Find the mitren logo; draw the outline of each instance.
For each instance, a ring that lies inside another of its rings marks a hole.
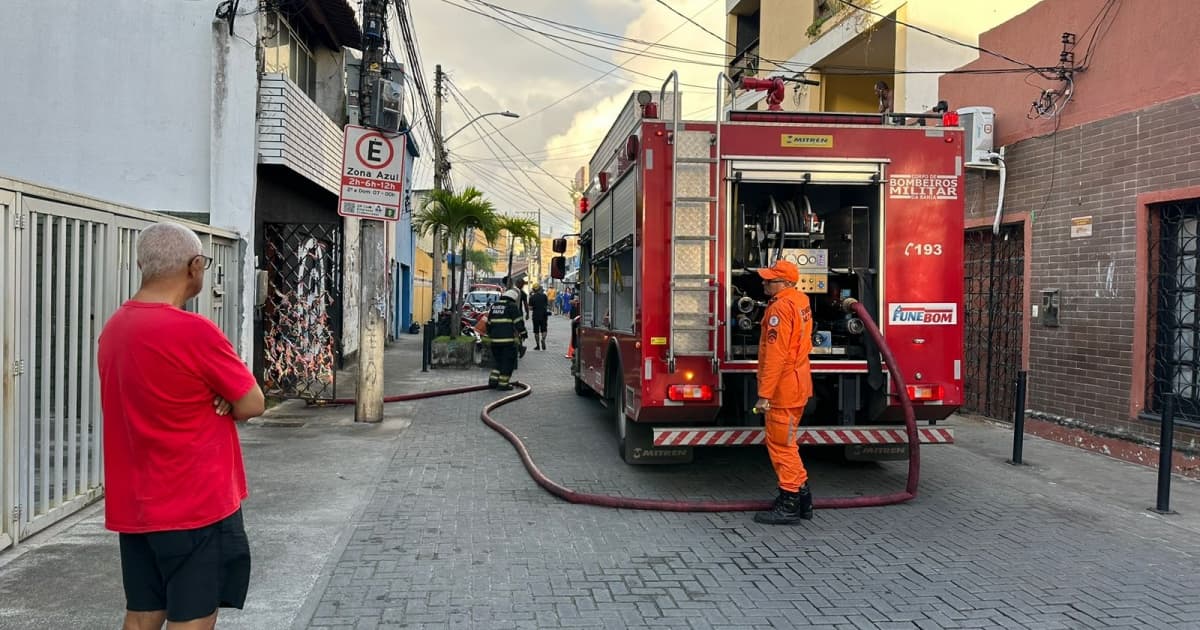
[[[890,177],[889,186],[889,197],[893,199],[950,200],[959,198],[958,187],[958,176],[952,175],[924,174],[895,174]]]
[[[952,325],[957,323],[957,305],[953,303],[898,303],[889,305],[889,324],[894,325]]]

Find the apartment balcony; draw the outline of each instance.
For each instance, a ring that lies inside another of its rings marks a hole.
[[[285,166],[336,195],[340,191],[343,130],[330,119],[304,91],[283,74],[265,74],[259,83],[259,101],[258,142],[259,163]]]
[[[735,85],[742,77],[753,77],[758,74],[760,58],[759,51],[759,43],[757,40],[736,56],[732,60],[729,67],[729,76]]]

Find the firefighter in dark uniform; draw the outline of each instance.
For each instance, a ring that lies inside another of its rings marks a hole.
[[[491,349],[495,365],[489,376],[489,386],[503,390],[512,390],[511,375],[517,366],[518,356],[518,345],[526,335],[520,302],[520,295],[517,289],[509,289],[503,293],[500,299],[492,305],[488,315],[487,332],[491,342]]]

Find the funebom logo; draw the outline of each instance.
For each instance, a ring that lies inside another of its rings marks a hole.
[[[957,305],[953,303],[900,303],[889,305],[888,310],[889,315],[888,323],[892,325],[952,325],[957,323]]]

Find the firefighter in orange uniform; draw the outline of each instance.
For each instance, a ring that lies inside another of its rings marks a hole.
[[[791,524],[813,517],[812,497],[807,484],[807,472],[800,458],[797,443],[800,421],[812,391],[809,357],[812,349],[812,313],[807,295],[795,288],[800,276],[797,267],[789,261],[781,260],[771,267],[758,270],[769,302],[763,317],[758,358],[756,411],[766,414],[765,425],[767,449],[778,479],[779,494],[771,510],[754,515],[755,522],[771,524]]]

